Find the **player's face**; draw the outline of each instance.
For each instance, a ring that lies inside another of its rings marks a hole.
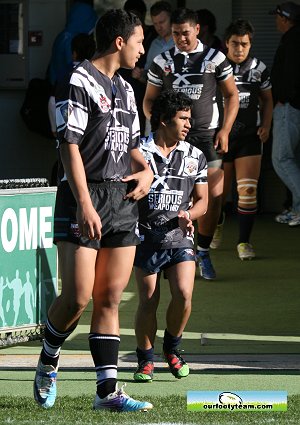
[[[186,52],[191,52],[197,47],[199,30],[200,28],[198,24],[194,25],[188,22],[181,24],[172,24],[172,34],[174,42],[179,50]]]
[[[251,42],[249,38],[248,34],[243,36],[233,35],[231,36],[227,42],[226,40],[226,46],[228,50],[227,53],[227,57],[232,61],[237,64],[239,64],[246,60],[249,54],[249,53],[251,46]]]
[[[142,26],[136,26],[133,33],[126,42],[124,40],[121,52],[121,60],[120,67],[132,69],[134,68],[136,63],[140,57],[142,55],[145,53],[143,45],[144,35]]]
[[[276,27],[279,32],[284,33],[286,31],[286,27],[285,22],[286,24],[286,18],[283,17],[278,14],[276,14]]]
[[[170,137],[177,141],[181,140],[185,140],[186,137],[191,127],[190,118],[191,120],[191,110],[186,110],[181,111],[177,111],[176,115],[175,115],[167,125]]]
[[[166,11],[163,11],[156,16],[152,16],[151,18],[155,29],[159,36],[163,38],[167,37],[171,35],[171,31],[170,16]]]

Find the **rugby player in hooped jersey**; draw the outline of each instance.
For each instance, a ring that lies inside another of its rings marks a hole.
[[[155,57],[148,72],[148,81],[143,105],[146,117],[150,119],[152,104],[161,91],[172,88],[177,91],[181,91],[187,94],[193,101],[191,128],[187,138],[188,142],[200,149],[206,157],[208,168],[208,182],[209,198],[207,214],[198,218],[197,255],[201,276],[206,279],[216,279],[216,274],[209,255],[209,249],[221,212],[223,184],[222,155],[228,150],[228,136],[238,111],[239,101],[231,66],[223,53],[215,49],[203,45],[197,37],[199,33],[198,14],[190,9],[181,8],[174,11],[171,16],[172,35],[176,46]],[[219,87],[225,100],[225,110],[223,122],[219,124],[219,115],[217,103],[217,87]]]
[[[190,122],[192,101],[185,93],[169,90],[161,93],[153,103],[151,118],[152,133],[142,141],[140,149],[154,174],[154,179],[148,195],[138,202],[139,210],[139,228],[141,243],[137,248],[134,264],[139,296],[139,303],[136,315],[135,332],[136,330],[138,366],[133,378],[139,382],[151,381],[153,377],[154,363],[154,344],[157,328],[156,312],[158,307],[160,295],[160,278],[162,271],[169,282],[171,298],[166,315],[166,326],[163,343],[163,353],[172,374],[178,379],[188,376],[189,368],[177,349],[180,343],[182,334],[190,315],[192,295],[195,276],[195,258],[192,221],[206,213],[208,200],[207,163],[204,154],[197,148],[184,141],[191,127]]]
[[[270,78],[268,70],[265,64],[255,57],[250,56],[250,50],[254,31],[250,21],[239,19],[230,24],[225,31],[225,39],[227,50],[227,56],[232,66],[235,79],[239,94],[240,105],[238,114],[229,138],[229,151],[223,156],[224,179],[223,202],[225,203],[228,194],[232,187],[232,180],[235,173],[238,197],[237,214],[238,212],[239,232],[237,246],[238,257],[242,260],[249,260],[255,257],[255,252],[250,242],[250,238],[257,210],[257,186],[261,168],[262,146],[268,140],[272,119],[273,105]],[[220,221],[212,244],[215,249],[220,245],[224,216],[220,216]]]
[[[97,49],[91,61],[85,60],[73,72],[70,79],[69,98],[57,99],[56,113],[60,155],[63,166],[58,188],[54,218],[54,240],[57,245],[62,284],[62,291],[50,307],[45,332],[45,338],[34,381],[34,398],[43,409],[53,407],[56,396],[56,380],[60,350],[64,340],[75,330],[82,313],[92,297],[93,301],[89,342],[97,376],[97,386],[93,409],[98,410],[106,409],[125,412],[151,409],[153,404],[132,399],[122,389],[117,387],[117,366],[120,337],[118,308],[123,291],[127,285],[132,269],[136,246],[139,242],[137,231],[138,210],[137,201],[147,194],[153,179],[153,174],[139,150],[139,122],[132,88],[117,72],[120,67],[133,68],[139,57],[144,53],[142,24],[135,15],[120,9],[108,10],[98,21],[95,32]]]

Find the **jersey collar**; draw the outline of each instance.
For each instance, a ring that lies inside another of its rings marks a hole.
[[[162,156],[160,151],[154,141],[154,134],[151,132],[148,137],[142,139],[142,141],[143,149],[148,151],[152,153],[157,153],[161,156]],[[179,151],[183,151],[183,152],[187,151],[187,146],[185,142],[183,141],[179,141],[179,142],[174,150],[174,151],[178,150]]]
[[[188,55],[194,53],[202,52],[204,50],[204,46],[198,38],[197,43],[197,45],[195,49],[189,52],[184,52],[178,49],[179,48],[175,45],[174,55],[181,54]]]

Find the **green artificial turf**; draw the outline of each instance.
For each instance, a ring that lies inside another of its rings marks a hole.
[[[300,227],[292,228],[275,222],[272,215],[259,215],[254,226],[252,240],[257,256],[253,261],[241,261],[236,255],[236,241],[238,229],[236,216],[232,216],[225,220],[223,243],[219,249],[211,251],[211,256],[217,272],[217,278],[214,282],[201,279],[197,269],[193,298],[192,312],[184,333],[182,347],[186,353],[197,354],[248,353],[253,354],[276,353],[300,353],[300,260]],[[135,352],[136,342],[134,332],[134,319],[138,301],[133,273],[124,295],[120,307],[121,344],[120,351],[127,352]],[[76,330],[63,346],[63,352],[90,352],[87,338],[92,308],[90,304],[82,317]],[[165,316],[170,297],[168,281],[161,279],[161,299],[157,314],[158,318],[158,330],[155,348],[157,354],[161,354],[163,333],[165,328]],[[40,349],[40,343],[33,343],[6,349],[2,353],[37,353]]]

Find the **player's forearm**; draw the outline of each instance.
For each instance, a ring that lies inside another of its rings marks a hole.
[[[237,115],[239,108],[239,102],[238,95],[234,93],[231,94],[224,99],[224,116],[222,125],[222,129],[229,133],[230,132]]]
[[[262,106],[261,117],[262,115],[261,122],[261,126],[266,128],[270,129],[271,127],[273,112],[273,102],[272,98],[268,98],[263,101]]]
[[[151,117],[151,113],[153,102],[153,101],[148,98],[144,98],[143,103],[143,109],[145,117],[146,117],[149,121]]]
[[[197,219],[206,213],[208,204],[208,185],[206,184],[197,184],[193,195],[193,205],[188,211],[190,215],[190,219],[193,221]]]
[[[91,203],[90,195],[89,194],[86,180],[86,176],[81,156],[77,145],[73,144],[65,143],[60,146],[60,152],[62,161],[67,178],[73,194],[76,200],[77,204],[83,205]]]
[[[145,160],[141,152],[136,148],[131,150],[131,164],[132,172],[135,173],[146,170],[148,171],[149,170],[149,166],[147,162]]]

